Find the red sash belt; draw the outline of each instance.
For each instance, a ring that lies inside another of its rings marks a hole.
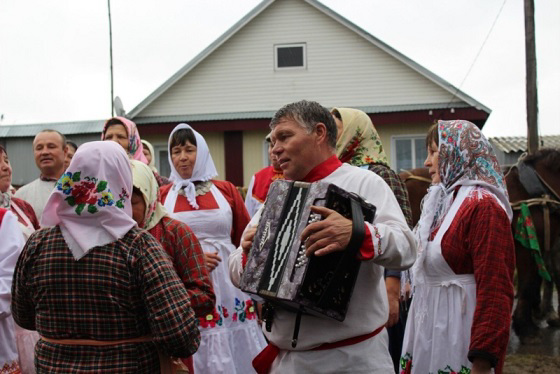
[[[258,374],[268,374],[273,362],[279,354],[280,350],[279,348],[271,343],[269,343],[254,359],[251,363]],[[340,347],[353,345],[359,343],[375,336],[381,332],[385,326],[383,325],[370,333],[334,342],[330,343],[325,343],[317,347],[310,349],[311,351],[335,349]]]

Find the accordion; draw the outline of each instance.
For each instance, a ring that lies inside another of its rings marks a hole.
[[[357,253],[363,241],[364,235],[364,221],[373,222],[376,208],[358,196],[350,193],[332,184],[321,182],[309,183],[278,180],[271,184],[240,284],[240,288],[248,293],[257,295],[277,306],[300,313],[332,318],[339,321],[344,321],[361,262],[357,258]],[[311,212],[311,205],[328,207],[353,221],[353,230],[349,245],[344,251],[338,251],[322,256],[306,257],[305,252],[305,245],[300,238],[302,232],[308,224],[322,219],[322,215]]]

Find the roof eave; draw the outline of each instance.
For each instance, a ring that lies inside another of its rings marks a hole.
[[[155,100],[169,88],[183,77],[207,57],[239,31],[242,28],[257,16],[276,0],[264,0],[237,22],[206,48],[196,56],[153,92],[128,113],[127,117],[133,119],[143,110]]]
[[[309,4],[355,32],[370,42],[390,55],[424,76],[462,100],[479,110],[483,110],[490,115],[491,109],[455,87],[450,83],[425,68],[398,51],[372,35],[344,17],[319,2],[315,0],[303,0]]]

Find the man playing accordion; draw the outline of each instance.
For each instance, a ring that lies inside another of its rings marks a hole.
[[[392,191],[382,179],[370,171],[341,163],[335,155],[337,131],[336,125],[328,110],[315,102],[301,101],[284,106],[276,113],[271,122],[273,150],[278,159],[285,178],[293,181],[314,182],[320,181],[333,184],[347,191],[358,195],[377,208],[373,224],[365,221],[365,236],[357,255],[361,263],[344,322],[308,315],[301,316],[297,348],[292,347],[293,334],[297,313],[279,307],[275,308],[270,331],[263,330],[270,344],[255,360],[254,365],[259,373],[369,373],[374,372],[393,373],[394,369],[388,350],[388,336],[384,327],[388,317],[388,300],[383,277],[384,269],[404,270],[412,266],[416,257],[416,244]],[[324,207],[313,207],[312,211],[323,216],[323,220],[309,224],[301,234],[307,256],[323,256],[333,252],[346,250],[352,234],[352,222],[335,211]],[[229,258],[230,275],[234,284],[239,284],[263,208],[255,214],[245,231],[241,245]]]

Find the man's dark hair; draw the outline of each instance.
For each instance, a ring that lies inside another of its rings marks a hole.
[[[66,142],[67,147],[68,146],[70,146],[75,149],[74,150],[75,152],[78,148],[78,145],[72,141],[68,140]]]
[[[180,146],[184,146],[185,145],[187,141],[193,145],[195,146],[197,145],[196,140],[194,133],[191,129],[187,129],[183,128],[184,129],[180,129],[173,133],[172,137],[171,137],[169,149],[171,150],[174,147],[180,145]]]
[[[326,126],[327,134],[327,139],[328,145],[335,149],[336,145],[337,129],[333,118],[329,110],[314,101],[301,100],[284,106],[276,112],[270,123],[270,128],[272,129],[281,122],[285,120],[291,120],[297,123],[307,130],[310,134],[315,128],[318,123],[322,123]]]

